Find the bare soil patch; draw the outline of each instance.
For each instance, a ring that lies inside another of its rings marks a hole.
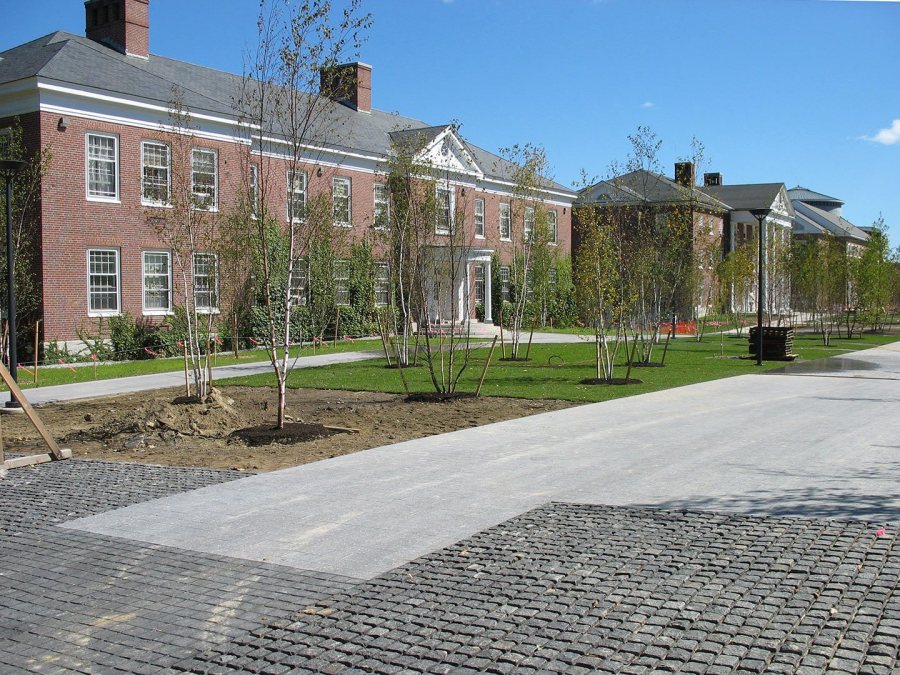
[[[63,446],[71,448],[75,457],[168,465],[266,471],[307,463],[383,445],[578,405],[572,402],[488,397],[458,397],[447,400],[407,401],[403,395],[309,389],[288,390],[287,412],[290,424],[287,434],[274,444],[253,446],[243,436],[265,435],[274,425],[276,400],[270,388],[224,387],[206,404],[178,399],[178,389],[154,391],[41,406],[38,411],[47,427]],[[24,416],[4,415],[1,421],[5,449],[9,452],[39,452],[38,436]]]

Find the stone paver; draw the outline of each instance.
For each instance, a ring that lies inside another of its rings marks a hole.
[[[897,672],[900,641],[900,546],[895,538],[875,537],[871,528],[858,522],[744,516],[554,503],[544,506],[338,594],[288,619],[273,623],[176,665],[176,669],[194,672],[412,672],[690,672],[697,673],[764,672]]]
[[[226,639],[234,638],[267,621],[288,616],[300,608],[346,587],[355,580],[299,570],[67,530],[52,526],[68,519],[240,477],[240,472],[168,468],[129,464],[72,460],[12,471],[0,484],[0,585],[4,601],[0,602],[0,672],[155,672]]]

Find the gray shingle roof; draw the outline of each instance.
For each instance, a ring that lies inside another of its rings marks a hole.
[[[56,32],[0,53],[0,84],[36,77],[167,105],[172,99],[174,85],[182,91],[183,104],[191,112],[233,117],[242,86],[242,78],[237,75],[151,54],[147,60],[129,57],[86,38],[62,32]],[[354,151],[383,156],[391,154],[391,134],[411,130],[437,134],[446,126],[433,127],[415,119],[373,109],[371,114],[359,113],[343,104],[327,101],[326,120],[321,126],[319,144],[337,151]],[[513,180],[512,165],[478,146],[465,144],[487,177],[508,181]],[[555,182],[547,186],[574,196],[574,192]]]
[[[748,184],[713,186],[702,187],[703,191],[726,203],[735,210],[746,210],[771,207],[783,187],[783,183],[764,183],[762,184]]]
[[[815,207],[799,200],[795,200],[793,204],[795,211],[795,221],[800,223],[802,230],[798,233],[803,234],[810,233],[817,234],[826,232],[838,238],[855,240],[860,243],[864,243],[869,239],[868,234],[839,215]]]
[[[645,170],[640,169],[596,184],[584,189],[581,194],[595,202],[622,203],[648,202],[653,203],[677,203],[692,198],[699,204],[715,211],[723,212],[729,210],[729,205],[699,188],[688,190],[666,176]]]
[[[845,204],[842,200],[798,186],[788,190],[788,194],[791,200],[809,201],[818,202],[831,202],[837,205],[841,205]]]

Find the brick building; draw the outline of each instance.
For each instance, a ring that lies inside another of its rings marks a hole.
[[[225,212],[254,179],[245,160],[247,137],[239,124],[233,103],[243,78],[149,53],[149,0],[87,0],[85,37],[56,32],[0,53],[0,128],[18,118],[30,148],[49,148],[54,159],[42,185],[39,218],[39,272],[43,340],[75,341],[79,329],[95,330],[99,318],[128,312],[137,317],[165,317],[180,301],[173,275],[173,256],[147,222],[154,209],[165,209],[172,176],[179,169],[190,171],[194,194],[207,201],[210,212]],[[464,261],[451,288],[429,308],[430,319],[440,321],[450,303],[457,303],[455,316],[474,321],[477,303],[483,306],[485,323],[491,321],[491,256],[507,266],[512,260],[513,242],[525,235],[527,210],[516,206],[513,165],[463,139],[452,125],[433,125],[372,109],[372,68],[362,62],[346,65],[352,71],[354,86],[345,99],[327,102],[334,129],[321,138],[294,180],[281,168],[278,143],[252,149],[276,169],[267,207],[287,221],[289,201],[304,202],[317,194],[330,193],[334,208],[334,227],[345,227],[350,239],[360,239],[376,228],[390,198],[386,190],[386,166],[398,135],[415,133],[425,140],[421,153],[443,171],[439,197],[463,211]],[[551,225],[552,245],[560,256],[570,256],[572,191],[549,181],[539,195]],[[170,105],[176,87],[193,125],[189,166],[173,166]],[[218,311],[220,279],[209,279],[196,302],[212,312]],[[215,260],[201,253],[194,260],[195,277],[203,279]],[[442,226],[436,222],[437,250]]]

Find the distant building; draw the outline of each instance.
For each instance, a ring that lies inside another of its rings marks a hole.
[[[789,190],[788,194],[795,211],[793,230],[794,237],[801,239],[813,239],[832,236],[845,245],[848,254],[858,255],[868,242],[869,234],[864,230],[842,217],[843,201],[833,197],[798,186]]]

